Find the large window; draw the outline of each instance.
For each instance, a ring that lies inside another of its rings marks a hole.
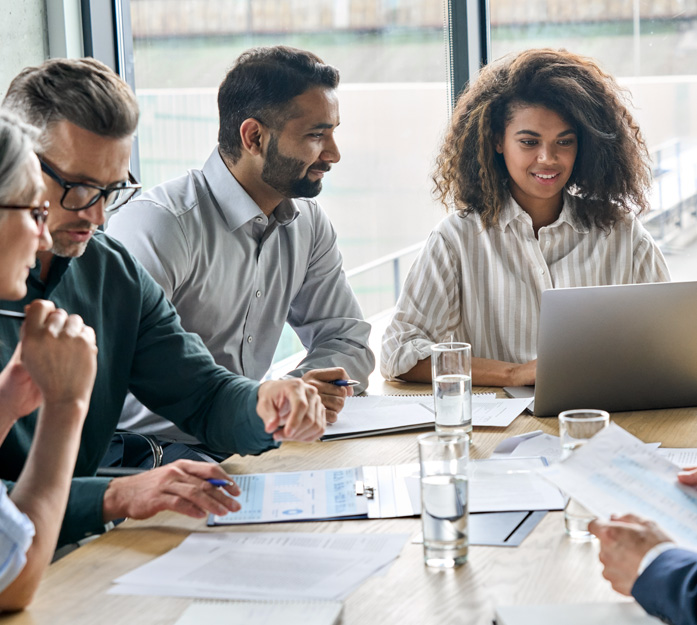
[[[651,199],[652,209],[644,221],[663,249],[675,280],[697,280],[697,246],[691,244],[697,234],[694,215],[697,195],[697,0],[583,0],[576,2],[565,0],[490,0],[492,58],[531,47],[560,47],[596,58],[604,69],[615,76],[621,84],[629,90],[633,104],[632,108],[647,141],[654,165],[654,181]]]
[[[228,67],[241,52],[253,46],[283,44],[310,50],[341,70],[340,100],[341,124],[336,136],[342,159],[325,179],[319,200],[335,226],[346,270],[366,316],[372,316],[393,306],[396,286],[407,270],[417,247],[444,213],[431,197],[430,172],[449,114],[443,2],[429,0],[130,0],[136,92],[143,113],[139,129],[140,170],[145,189],[203,164],[216,144],[218,121],[216,93]],[[277,360],[300,348],[293,334],[287,331],[277,354]],[[399,257],[370,268],[364,266],[393,253]]]

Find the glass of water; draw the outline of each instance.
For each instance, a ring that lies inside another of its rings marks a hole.
[[[472,426],[472,394],[471,371],[471,347],[468,343],[451,342],[435,344],[431,348],[432,377],[435,415],[435,426],[437,432],[450,434],[465,434],[471,438]]]
[[[424,550],[424,560],[427,566],[442,568],[452,568],[466,563],[468,552],[468,490],[467,467],[469,451],[469,440],[466,434],[450,434],[428,433],[418,437],[420,465],[423,540]]]
[[[602,410],[584,409],[565,411],[559,414],[560,439],[562,448],[562,460],[568,457],[576,449],[580,447],[601,430],[609,426],[610,418],[608,412]],[[572,539],[580,541],[592,541],[592,535],[588,530],[588,524],[596,517],[583,506],[574,500],[570,498],[564,512],[565,530]]]

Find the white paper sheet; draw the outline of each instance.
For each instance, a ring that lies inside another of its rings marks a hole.
[[[529,400],[525,399],[491,398],[491,399],[474,395],[473,398],[473,426],[484,427],[506,427],[512,423],[526,408]]]
[[[380,396],[348,397],[336,423],[328,425],[323,439],[328,440],[340,437],[362,436],[417,428],[433,424],[435,420],[432,394],[421,396]],[[507,427],[519,415],[523,412],[527,404],[524,399],[497,399],[493,393],[473,394],[473,426],[494,427]]]
[[[260,533],[195,533],[186,538],[179,547],[115,580],[115,583],[139,586],[146,591],[150,586],[155,594],[162,594],[167,591],[182,592],[182,596],[233,599],[306,599],[342,600],[368,577],[396,558],[409,535],[379,534]]]
[[[413,428],[434,423],[435,418],[433,412],[433,399],[431,395],[417,396],[376,396],[348,397],[336,423],[328,424],[323,438],[327,439],[374,432],[382,430],[386,432],[396,430]]]
[[[674,464],[684,469],[689,468],[697,467],[697,449],[693,448],[662,448],[662,447],[657,450],[659,454]]]
[[[680,484],[676,477],[680,469],[642,442],[612,422],[609,427],[595,435],[587,444],[577,450],[567,459],[544,469],[539,472],[600,518],[607,518],[612,514],[633,513],[655,521],[678,542],[688,548],[697,549],[697,489]]]
[[[348,517],[367,514],[367,505],[364,497],[356,497],[355,489],[356,481],[363,478],[361,468],[342,468],[342,469],[239,475],[229,476],[240,486],[241,494],[236,498],[243,507],[237,512],[231,512],[223,516],[214,516],[209,524],[228,523],[256,523]]]
[[[561,455],[560,437],[544,433],[540,430],[527,433],[506,439],[499,444],[492,454],[491,458],[510,457],[529,457],[540,456],[545,458],[549,464],[556,462],[560,459]]]
[[[534,458],[511,458],[503,459],[495,458],[470,462],[469,483],[470,487],[469,498],[469,509],[470,513],[481,512],[521,511],[542,510],[562,510],[565,503],[564,497],[556,487],[550,487],[535,471],[543,466],[543,460],[538,457]]]
[[[338,622],[342,609],[342,604],[337,602],[317,602],[313,601],[297,602],[280,602],[202,601],[196,601],[189,606],[174,625],[277,625],[281,622],[285,625],[333,625]]]

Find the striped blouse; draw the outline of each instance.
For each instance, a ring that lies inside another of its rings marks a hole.
[[[391,321],[383,337],[380,371],[386,379],[393,379],[413,368],[418,361],[429,357],[431,344],[448,340],[463,341],[472,344],[472,356],[522,364],[536,358],[537,333],[542,291],[553,288],[670,281],[669,271],[660,250],[640,221],[631,215],[615,225],[609,233],[595,227],[585,228],[574,220],[573,202],[583,201],[566,194],[560,218],[551,225],[541,228],[536,239],[530,216],[511,198],[497,225],[485,230],[477,213],[451,214],[436,226],[409,273]]]

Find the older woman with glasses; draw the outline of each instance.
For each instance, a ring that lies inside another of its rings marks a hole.
[[[20,610],[29,603],[53,554],[67,503],[71,479],[96,371],[96,342],[93,330],[85,326],[81,318],[56,309],[52,302],[37,300],[26,307],[20,342],[12,358],[0,375],[0,442],[4,440],[14,423],[40,406],[36,431],[30,453],[19,478],[9,494],[4,483],[0,482],[0,610]],[[0,299],[19,299],[26,295],[26,281],[30,268],[35,264],[37,251],[51,249],[51,238],[44,226],[48,208],[38,201],[45,190],[39,161],[34,151],[35,130],[19,121],[13,114],[0,110]],[[0,316],[19,316],[7,311],[0,311]]]

